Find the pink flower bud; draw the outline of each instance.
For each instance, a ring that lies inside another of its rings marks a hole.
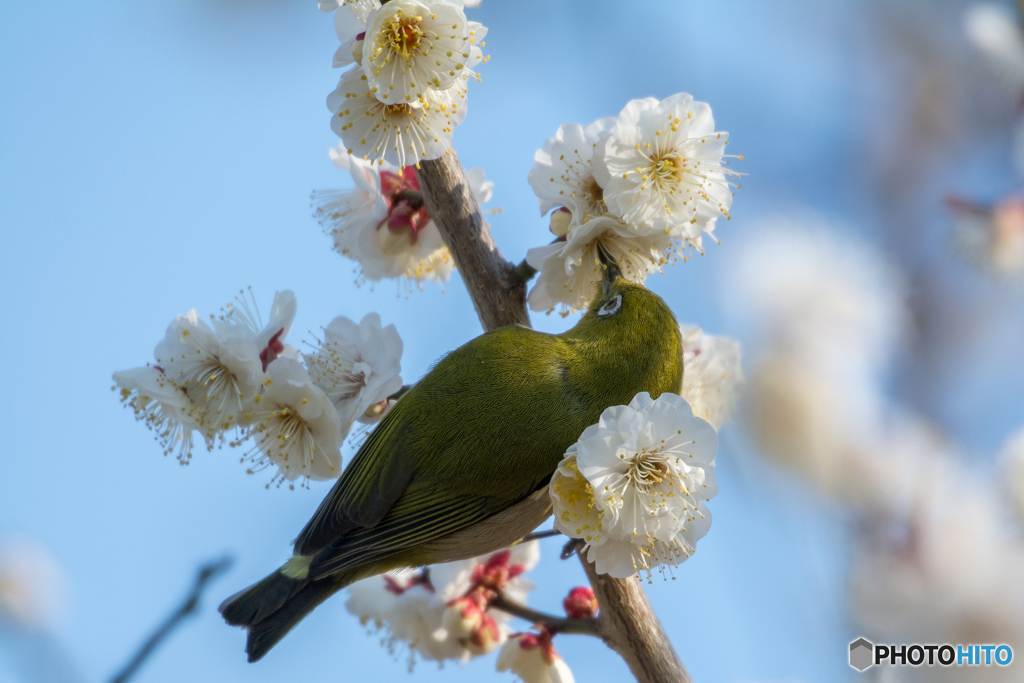
[[[590,587],[579,586],[572,589],[563,601],[563,606],[567,615],[571,618],[584,619],[595,617],[598,611],[598,603],[593,591]]]

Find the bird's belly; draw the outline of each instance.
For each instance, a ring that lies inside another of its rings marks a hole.
[[[531,532],[552,514],[552,502],[546,486],[518,503],[468,528],[463,529],[424,545],[415,550],[424,555],[423,564],[454,561],[484,555],[510,546]]]

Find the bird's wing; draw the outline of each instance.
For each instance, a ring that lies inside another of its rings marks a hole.
[[[565,374],[558,361],[558,338],[523,328],[509,327],[485,334],[447,356],[391,409],[352,461],[295,542],[297,555],[321,553],[310,573],[338,569],[411,548],[469,526],[525,498],[546,482],[565,450],[586,426],[573,418],[579,412],[564,390]],[[475,371],[467,378],[466,367]]]

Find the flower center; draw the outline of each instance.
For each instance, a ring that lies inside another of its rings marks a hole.
[[[644,449],[635,455],[628,475],[635,485],[645,490],[649,490],[653,486],[663,481],[669,473],[669,469],[661,452]]]
[[[592,175],[591,175],[584,180],[581,186],[581,190],[584,195],[587,205],[587,213],[596,216],[603,215],[607,211],[603,195],[603,190]]]
[[[418,16],[403,16],[400,10],[395,17],[388,21],[379,35],[378,41],[390,50],[399,54],[407,60],[419,44],[423,34],[420,24],[422,17]]]

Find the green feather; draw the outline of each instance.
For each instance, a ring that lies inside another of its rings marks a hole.
[[[663,300],[639,285],[617,278],[571,330],[556,336],[513,325],[485,333],[446,356],[393,406],[361,448],[295,542],[295,555],[312,556],[305,580],[315,581],[317,600],[308,600],[310,608],[355,579],[396,568],[466,558],[494,550],[489,547],[442,547],[437,545],[524,501],[546,485],[568,447],[610,406],[628,404],[638,392],[679,392],[682,381],[682,347],[678,324]],[[260,623],[261,640],[274,643],[301,618],[293,607],[282,611],[280,633],[268,639],[267,610],[249,607],[242,612],[260,615],[259,621],[231,620],[250,629]],[[221,612],[234,615],[228,602]],[[253,603],[252,591],[240,593]]]

